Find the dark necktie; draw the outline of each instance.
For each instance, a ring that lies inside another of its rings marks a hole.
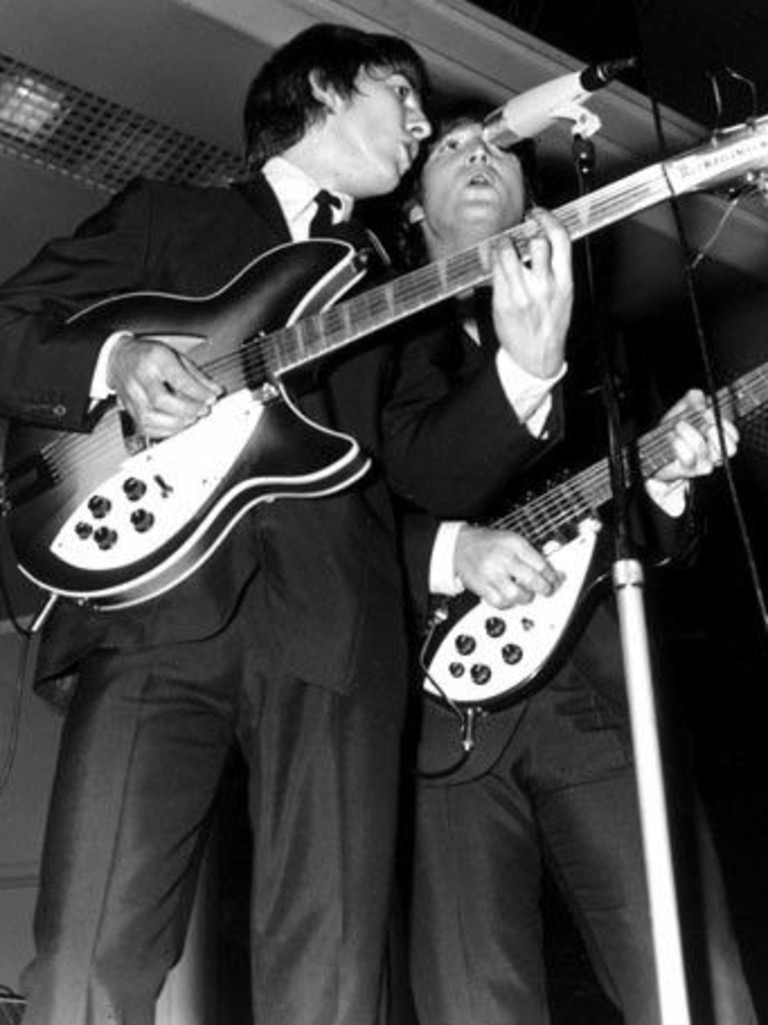
[[[481,348],[493,353],[498,349],[498,341],[495,334],[493,323],[492,298],[492,290],[490,286],[480,286],[475,289],[474,298],[474,311]]]
[[[314,198],[317,209],[310,223],[309,230],[310,237],[321,237],[328,234],[333,226],[333,220],[332,209],[341,207],[341,201],[326,190],[320,190]]]

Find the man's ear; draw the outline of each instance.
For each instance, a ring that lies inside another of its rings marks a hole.
[[[341,99],[336,89],[327,83],[326,79],[322,72],[317,69],[314,69],[309,72],[309,82],[311,91],[313,96],[329,113],[337,109]]]

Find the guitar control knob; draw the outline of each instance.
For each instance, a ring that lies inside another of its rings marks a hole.
[[[146,532],[154,525],[155,519],[154,515],[146,509],[141,508],[134,511],[131,515],[130,519],[131,523],[138,533],[142,533]]]
[[[80,520],[75,527],[75,533],[78,538],[85,540],[89,538],[93,532],[93,527],[88,523]]]
[[[128,477],[123,484],[123,490],[128,500],[134,502],[140,500],[146,492],[148,486],[141,480],[134,477]]]
[[[481,664],[474,664],[471,669],[471,676],[474,683],[479,686],[485,685],[490,681],[492,674],[491,670],[487,665]]]
[[[492,638],[498,638],[506,631],[506,622],[500,617],[494,616],[487,619],[485,623],[485,628],[488,635]]]
[[[523,657],[523,650],[517,645],[512,643],[503,646],[501,654],[503,659],[506,664],[511,665],[517,664]]]
[[[452,662],[449,666],[449,671],[451,675],[455,678],[459,678],[464,675],[465,669],[464,665],[458,662]]]
[[[108,515],[112,508],[112,504],[108,498],[99,495],[95,495],[90,498],[87,507],[95,519],[102,519]]]
[[[455,646],[458,653],[465,656],[470,654],[476,649],[476,642],[474,638],[469,635],[461,634],[456,639]]]
[[[94,532],[93,537],[99,548],[103,550],[109,550],[117,543],[117,532],[107,527],[100,527]]]

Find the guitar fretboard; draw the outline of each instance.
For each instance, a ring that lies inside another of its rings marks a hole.
[[[609,461],[604,458],[493,522],[495,528],[512,530],[523,535],[534,545],[540,547],[549,540],[561,537],[564,532],[575,527],[586,518],[592,515],[612,497]],[[763,364],[717,391],[716,398],[723,416],[736,422],[745,420],[768,401],[768,364]],[[644,480],[651,477],[674,458],[670,439],[676,423],[684,419],[701,430],[705,424],[704,413],[686,413],[662,422],[638,440],[639,467]]]
[[[493,253],[505,239],[511,240],[523,258],[539,229],[534,221],[527,221],[479,244],[372,288],[323,312],[276,331],[260,342],[264,358],[271,371],[278,376],[369,334],[379,330],[490,280]],[[671,193],[667,178],[660,164],[571,202],[555,212],[574,240],[668,198]]]
[[[532,219],[476,245],[369,290],[259,340],[259,356],[270,375],[280,375],[489,280],[491,276],[492,254],[503,240],[510,239],[524,259],[539,228]],[[641,170],[561,207],[554,212],[575,240],[659,203],[673,195],[683,195],[768,165],[768,135],[765,117],[745,128],[733,129],[699,148]]]

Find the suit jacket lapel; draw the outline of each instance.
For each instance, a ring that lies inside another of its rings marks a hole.
[[[290,240],[290,231],[279,203],[272,189],[262,174],[257,172],[251,179],[234,186],[248,203],[259,220],[263,221],[267,231],[275,236],[275,245]]]

